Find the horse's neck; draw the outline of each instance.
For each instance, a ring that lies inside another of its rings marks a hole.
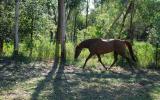
[[[80,43],[79,47],[80,45],[80,48],[84,49],[82,48],[87,48],[88,47],[86,42],[84,41],[85,42]]]

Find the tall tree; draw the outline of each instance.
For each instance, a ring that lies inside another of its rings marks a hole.
[[[86,26],[85,26],[87,29],[88,25],[88,20],[89,8],[89,0],[86,0]],[[85,35],[86,33],[84,31],[84,38],[85,40]]]
[[[133,31],[134,31],[133,26],[133,16],[134,6],[134,2],[136,1],[132,0],[131,2],[131,6],[130,17],[130,26],[129,37],[132,42],[133,42],[133,36],[134,38],[133,34],[134,36]]]
[[[61,38],[60,36],[61,44],[61,61],[64,65],[66,61],[66,54],[65,39],[65,20],[66,22],[65,17],[65,5],[64,0],[58,0],[58,34],[60,34]]]
[[[77,36],[76,32],[77,28],[77,17],[79,12],[77,11],[75,11],[74,18],[74,26],[73,30],[74,28],[73,36],[73,40],[76,45],[77,40]]]
[[[14,40],[15,38],[14,43],[14,55],[18,55],[19,45],[19,38],[18,34],[19,22],[19,0],[15,0],[16,5],[15,6],[15,33],[14,37],[15,35]]]
[[[59,4],[60,2],[59,7],[59,12],[60,22],[60,26],[61,40],[61,60],[65,65],[66,59],[66,52],[65,39],[65,35],[66,37],[65,32],[65,27],[66,29],[65,25],[66,27],[65,21],[66,23],[65,16],[65,7],[64,0],[59,0]]]
[[[89,0],[86,0],[87,5],[86,6],[86,29],[88,26],[88,19],[89,7]]]
[[[132,8],[132,0],[129,4],[129,6],[127,8],[125,13],[123,17],[122,23],[120,31],[119,38],[121,38],[121,33],[124,27],[125,21],[127,17],[127,15],[131,12]]]

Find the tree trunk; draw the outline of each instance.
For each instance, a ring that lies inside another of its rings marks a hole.
[[[102,13],[103,5],[103,1],[102,0],[100,1],[101,11],[101,15]]]
[[[58,34],[59,36],[58,31],[58,27],[57,30],[55,39],[56,41],[55,40],[56,45],[55,48],[55,52],[54,63],[58,63],[59,61],[59,50],[60,46],[59,45],[60,43],[58,37],[59,37]]]
[[[123,13],[123,11],[121,11],[113,22],[110,27],[108,31],[108,33],[111,33],[111,31],[118,20],[119,20]],[[104,36],[107,37],[107,34]]]
[[[50,43],[53,43],[53,31],[50,30]]]
[[[0,35],[0,56],[3,52],[3,39]]]
[[[133,23],[133,17],[134,5],[134,1],[131,1],[131,6],[130,10],[131,8],[130,13],[130,17],[131,15],[130,20],[130,30],[129,37],[132,43],[133,43],[134,34]]]
[[[76,11],[74,18],[74,30],[73,37],[73,41],[76,45],[77,40],[77,36],[76,32],[77,28],[77,17],[78,13]]]
[[[57,16],[56,9],[53,5],[52,7],[54,16],[54,21],[57,26]]]
[[[87,4],[86,11],[86,29],[88,26],[88,18],[89,6],[89,0],[87,0]]]
[[[132,12],[132,0],[127,8],[126,12],[123,18],[121,27],[119,35],[119,38],[121,38],[121,33],[123,29],[125,22],[126,19],[128,14]]]
[[[64,0],[58,0],[58,33],[59,33],[61,37],[60,36],[61,42],[61,61],[64,65],[66,61],[66,54],[65,39],[65,7]]]
[[[88,26],[88,19],[89,7],[89,0],[85,1],[87,2],[86,13],[86,30]],[[84,38],[85,40],[85,35],[86,33],[84,31]]]
[[[31,26],[32,24],[31,28],[30,39],[30,57],[32,57],[33,45],[33,38],[34,26],[34,15],[32,13],[33,18],[32,16]]]
[[[18,28],[19,24],[18,25],[19,21],[19,0],[15,0],[16,4],[15,9],[15,33],[14,37],[15,35],[14,42],[14,54],[15,56],[18,55],[19,45],[19,39],[18,34],[18,30],[19,26]]]

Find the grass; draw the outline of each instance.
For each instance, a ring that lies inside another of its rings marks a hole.
[[[19,49],[20,54],[25,58],[28,58],[28,61],[30,58],[30,61],[37,59],[42,60],[52,60],[54,56],[55,44],[51,43],[50,42],[47,38],[43,38],[39,40],[34,40],[33,46],[32,55],[30,55],[30,47],[29,43],[31,42],[24,43],[20,43],[20,51]],[[155,47],[149,43],[145,42],[139,42],[135,41],[134,44],[133,48],[135,53],[138,60],[138,67],[145,68],[151,67],[155,66]],[[87,57],[89,53],[90,52],[86,49],[82,50],[82,51],[78,59],[79,59],[78,62],[75,62],[74,59],[74,55],[75,47],[73,43],[69,42],[67,42],[66,45],[66,49],[67,63],[68,65],[73,64],[80,67],[83,66],[84,62]],[[111,65],[111,64],[113,61],[113,54],[111,53],[107,53],[109,54],[102,55],[102,61],[103,61],[105,65]],[[8,57],[12,56],[13,49],[13,45],[11,44],[5,44],[4,47],[4,56]],[[92,67],[100,66],[100,62],[99,64],[97,57],[95,56],[96,57],[92,57],[91,60],[88,61],[86,66],[91,67]],[[120,59],[117,64],[123,66],[128,64],[126,63]],[[158,66],[160,66],[159,60],[158,62]]]
[[[119,67],[114,67],[111,71],[107,71],[102,73],[98,68],[90,68],[92,71],[87,70],[83,72],[80,67],[74,66],[65,66],[65,70],[59,71],[59,67],[56,69],[52,70],[53,62],[43,62],[35,61],[31,63],[16,63],[17,69],[14,69],[14,63],[10,63],[6,62],[0,63],[0,80],[1,78],[0,85],[0,99],[5,100],[43,100],[107,100],[145,100],[158,100],[160,93],[160,71],[148,70],[139,74],[131,74],[130,70],[125,70]]]
[[[139,61],[139,66],[143,67],[144,68],[148,67],[148,65],[152,64],[155,60],[155,55],[154,57],[155,49],[151,44],[146,42],[147,43],[143,42],[135,42],[134,49],[136,51],[136,55]]]

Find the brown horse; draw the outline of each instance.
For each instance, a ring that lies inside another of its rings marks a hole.
[[[85,48],[89,49],[90,53],[86,60],[85,61],[84,66],[83,64],[83,69],[84,69],[87,62],[93,55],[97,55],[99,61],[103,66],[106,70],[107,70],[107,69],[104,64],[102,63],[100,55],[103,54],[111,52],[114,52],[114,60],[110,67],[108,69],[109,69],[115,64],[117,60],[117,56],[120,55],[125,58],[126,58],[126,59],[129,63],[131,68],[133,69],[132,65],[131,67],[131,62],[129,58],[128,56],[127,58],[126,51],[126,46],[128,47],[130,55],[131,55],[132,60],[136,62],[136,59],[135,59],[131,44],[129,44],[131,43],[125,40],[115,39],[106,39],[108,40],[102,39],[88,39],[83,41],[78,45],[77,46],[75,51],[75,55],[74,58],[77,59],[80,54],[82,49]]]

